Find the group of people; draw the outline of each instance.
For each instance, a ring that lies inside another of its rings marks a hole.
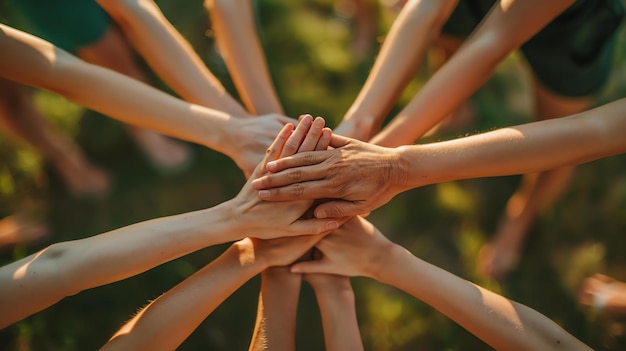
[[[509,202],[494,240],[481,250],[480,266],[487,275],[502,276],[515,265],[526,232],[544,206],[551,204],[564,189],[577,164],[626,152],[626,99],[590,109],[610,73],[617,32],[624,12],[621,0],[448,0],[408,0],[391,28],[363,88],[337,128],[330,130],[323,119],[304,115],[297,120],[286,116],[274,89],[256,31],[251,1],[214,0],[206,2],[218,45],[243,103],[232,98],[151,0],[65,0],[65,4],[39,0],[16,0],[14,6],[30,23],[33,35],[0,23],[0,75],[8,88],[0,114],[12,131],[28,141],[58,165],[61,174],[69,163],[67,174],[85,170],[76,182],[67,177],[70,190],[96,193],[107,187],[106,175],[90,164],[79,151],[52,153],[56,150],[78,150],[71,142],[58,137],[33,110],[19,84],[48,90],[132,126],[129,130],[157,166],[176,167],[188,159],[187,149],[161,134],[200,144],[231,157],[249,179],[235,198],[208,209],[143,222],[80,240],[61,242],[0,268],[0,324],[3,328],[83,290],[121,280],[200,249],[222,243],[233,243],[221,256],[140,310],[102,348],[106,350],[174,350],[215,308],[247,280],[260,273],[262,277],[257,319],[250,349],[293,350],[299,289],[303,280],[313,286],[320,308],[326,345],[329,350],[363,350],[349,276],[365,276],[401,289],[435,308],[498,350],[584,350],[589,348],[539,312],[494,293],[421,260],[388,239],[363,217],[405,190],[445,181],[502,175],[527,174],[524,184]],[[521,48],[533,79],[536,115],[540,121],[442,142],[419,144],[413,143],[462,105],[493,73],[497,64],[516,48]],[[449,58],[399,114],[383,127],[383,122],[432,44],[443,46]],[[613,311],[625,312],[625,286],[596,277],[585,300],[599,308],[613,306]],[[133,60],[135,50],[184,101],[146,85]]]

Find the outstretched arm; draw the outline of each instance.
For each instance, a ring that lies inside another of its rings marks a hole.
[[[255,191],[250,188],[250,180],[235,198],[209,209],[147,221],[88,238],[55,244],[35,254],[0,268],[0,328],[7,326],[80,291],[124,279],[181,256],[208,246],[235,240],[248,236],[267,238],[325,232],[337,226],[337,222],[301,219],[302,214],[309,208],[312,202],[306,201],[271,203],[260,200]],[[274,159],[280,155],[292,135],[292,125],[287,125],[268,150],[265,161]],[[312,127],[305,124],[293,134],[309,142],[321,139],[323,124]],[[256,178],[266,172],[262,163],[250,179]],[[306,137],[301,137],[304,129]]]
[[[234,99],[229,95],[216,77],[210,72],[191,46],[171,24],[152,0],[96,0],[115,21],[130,40],[134,47],[161,78],[176,92],[187,101],[226,112],[230,114],[241,116],[247,116],[247,111]]]
[[[246,173],[250,174],[256,165],[263,157],[263,150],[268,146],[283,125],[293,120],[289,118],[273,115],[262,116],[254,119],[240,117],[185,102],[135,80],[107,69],[87,63],[41,39],[4,25],[0,24],[0,49],[12,55],[0,55],[0,76],[27,85],[55,92],[77,103],[126,123],[158,131],[171,136],[203,145],[230,156]]]
[[[459,324],[497,350],[590,350],[587,346],[571,335],[545,316],[530,308],[482,288],[418,258],[400,246],[390,242],[370,223],[360,217],[356,217],[315,245],[324,255],[321,260],[301,262],[292,267],[292,272],[303,273],[327,273],[354,276],[366,276],[401,289],[435,308]]]
[[[205,0],[205,5],[209,12],[214,29],[218,45],[244,103],[250,111],[256,114],[278,113],[283,114],[283,110],[271,80],[266,61],[255,27],[252,4],[252,0]]]
[[[626,99],[622,99],[570,117],[531,123],[438,143],[405,146],[397,148],[385,148],[336,135],[331,140],[332,150],[300,154],[270,162],[267,166],[272,173],[255,180],[252,184],[264,199],[274,201],[305,198],[342,198],[317,206],[315,213],[321,219],[323,210],[328,217],[338,217],[367,213],[384,204],[398,193],[417,187],[435,183],[462,179],[530,173],[563,166],[578,164],[626,152],[626,139],[621,135],[626,126]]]
[[[496,2],[485,19],[447,63],[439,69],[407,106],[377,135],[370,141],[376,144],[390,147],[411,144],[433,127],[482,86],[492,75],[496,66],[513,50],[517,48],[533,36],[574,2],[574,0],[557,0],[553,1],[533,0],[501,0]]]
[[[175,350],[213,310],[245,282],[266,268],[290,264],[312,247],[324,234],[266,240],[246,238],[232,245],[226,252],[213,262],[155,300],[124,325],[101,350]]]
[[[361,140],[369,140],[379,129],[386,116],[394,105],[402,91],[413,77],[433,39],[438,35],[443,24],[457,4],[458,0],[415,0],[407,2],[394,22],[383,44],[372,69],[357,97],[347,112],[339,126],[335,129],[335,133]]]

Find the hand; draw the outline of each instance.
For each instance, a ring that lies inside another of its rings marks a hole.
[[[264,270],[270,267],[283,266],[291,264],[312,248],[316,243],[328,233],[328,232],[316,235],[304,235],[292,237],[286,237],[270,239],[245,238],[235,243],[239,250],[240,254],[239,260],[241,265],[256,264],[260,264]]]
[[[264,152],[284,125],[288,123],[297,123],[294,119],[277,114],[267,114],[262,116],[247,118],[232,118],[232,124],[231,133],[228,133],[224,141],[224,145],[229,145],[227,154],[237,165],[244,173],[247,179],[251,174],[257,165],[264,158]]]
[[[340,123],[334,130],[334,134],[340,135],[351,138],[363,141],[368,141],[379,128],[374,128],[373,123],[366,121],[362,119],[358,120],[355,118],[348,119],[344,117],[344,118]]]
[[[281,201],[324,198],[335,199],[317,206],[314,213],[317,218],[338,218],[368,213],[388,202],[391,198],[404,189],[407,183],[406,174],[398,170],[408,168],[400,166],[399,156],[395,149],[385,148],[337,135],[333,135],[330,144],[334,149],[325,151],[307,152],[267,163],[267,169],[273,173],[261,177],[252,182],[252,187],[259,190],[259,197],[269,201]]]
[[[319,241],[316,245],[316,249],[322,253],[322,259],[299,262],[293,265],[291,271],[293,273],[323,273],[347,276],[363,276],[375,278],[381,267],[384,267],[384,261],[394,244],[385,237],[370,223],[366,220],[358,216],[352,218],[339,228]]]
[[[279,203],[264,202],[251,187],[251,181],[265,174],[265,166],[268,161],[274,160],[283,155],[290,155],[301,150],[327,149],[332,132],[324,126],[324,120],[319,117],[314,121],[310,115],[302,118],[294,132],[292,123],[286,124],[267,151],[263,160],[254,171],[251,177],[236,197],[228,202],[231,210],[230,216],[238,221],[241,225],[242,237],[270,238],[308,234],[319,234],[335,228],[339,225],[336,220],[301,219],[301,217],[312,204],[312,200],[303,200]]]

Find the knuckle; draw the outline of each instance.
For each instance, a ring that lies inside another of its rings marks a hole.
[[[287,177],[291,180],[299,180],[302,178],[302,174],[301,170],[297,169],[292,169],[294,170],[290,170],[287,174]]]
[[[292,189],[292,194],[296,197],[301,197],[303,196],[305,191],[304,186],[298,183],[299,184],[295,184],[291,187]]]

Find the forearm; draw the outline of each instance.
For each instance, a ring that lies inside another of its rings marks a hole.
[[[210,209],[146,221],[84,239],[54,244],[40,252],[0,268],[0,302],[3,306],[0,321],[0,327],[11,324],[47,307],[66,297],[87,289],[118,281],[146,271],[156,266],[205,247],[238,239],[237,234],[237,224],[230,219],[229,211],[225,205],[219,205]]]
[[[255,114],[279,113],[284,114],[283,109],[280,103],[270,77],[265,56],[256,31],[251,0],[207,0],[206,2],[214,29],[217,41],[236,86],[246,107]]]
[[[461,179],[529,173],[588,162],[596,159],[626,152],[626,141],[621,134],[626,127],[626,98],[570,117],[526,124],[443,142],[402,147],[398,149],[400,155],[398,165],[407,169],[407,180],[406,189],[441,182]]]
[[[322,320],[326,350],[330,351],[351,350],[363,350],[363,348],[356,312],[354,293],[350,285],[349,279],[346,285],[332,286],[327,289],[316,289],[315,292],[320,310]]]
[[[227,93],[225,89],[219,81],[208,69],[191,46],[171,24],[152,0],[98,0],[98,2],[118,24],[137,50],[160,77],[176,92],[187,101],[236,115],[244,116],[248,114],[243,107]]]
[[[373,278],[403,290],[433,307],[459,324],[497,350],[589,350],[589,348],[549,319],[536,311],[484,289],[417,258],[401,247],[395,246],[391,251],[383,269],[374,274]]]
[[[250,347],[250,351],[277,350],[295,350],[295,340],[297,308],[301,284],[301,275],[291,274],[288,267],[272,267],[262,272],[261,289],[259,298],[256,322]]]
[[[393,24],[370,73],[358,96],[344,117],[345,120],[356,119],[361,120],[367,125],[372,125],[375,130],[379,127],[420,65],[425,54],[434,37],[438,34],[444,21],[455,6],[456,1],[433,1],[428,0],[424,1],[409,1],[405,6]]]
[[[236,243],[217,259],[176,286],[152,302],[121,328],[101,350],[174,350],[188,337],[207,316],[211,313],[229,296],[248,280],[260,272],[265,267],[257,261],[246,264],[240,261],[240,253]]]
[[[464,101],[480,88],[492,75],[497,65],[511,52],[533,36],[573,2],[572,0],[563,0],[548,2],[537,0],[528,1],[511,0],[497,2],[481,24],[452,58],[440,69],[434,75],[406,107],[395,117],[393,121],[370,141],[383,146],[397,146],[411,144],[451,113]]]
[[[0,76],[27,85],[55,92],[77,103],[126,123],[156,130],[168,135],[207,146],[223,153],[224,146],[222,141],[233,116],[224,113],[184,102],[138,81],[112,71],[86,63],[40,39],[0,24],[0,49],[13,54],[0,57]]]

